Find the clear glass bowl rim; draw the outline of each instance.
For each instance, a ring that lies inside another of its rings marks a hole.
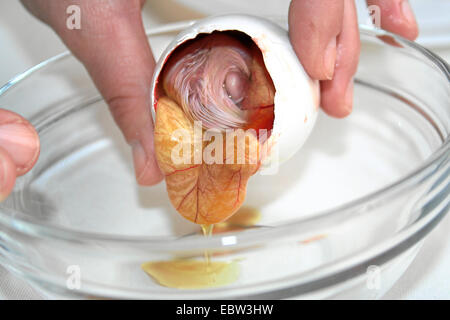
[[[232,233],[228,235],[236,237],[236,245],[251,245],[259,242],[263,239],[269,239],[285,237],[296,234],[300,231],[315,229],[311,227],[319,224],[323,227],[330,226],[344,217],[347,219],[359,213],[358,208],[371,204],[382,202],[394,198],[399,194],[407,192],[411,188],[419,181],[431,174],[435,165],[448,160],[450,153],[450,137],[447,136],[440,147],[420,166],[408,175],[376,191],[337,207],[320,212],[313,215],[294,220],[284,225],[280,225],[275,228],[265,228],[246,233]],[[202,239],[195,237],[186,238],[181,241],[177,238],[158,237],[150,236],[143,237],[115,235],[108,235],[89,232],[77,231],[63,227],[51,225],[14,218],[10,215],[0,213],[0,223],[14,230],[34,237],[51,238],[68,241],[102,241],[114,243],[143,244],[150,249],[154,249],[158,251],[175,249],[180,250],[207,248],[215,248],[223,246],[221,235],[211,237],[207,243]],[[360,25],[360,32],[365,35],[375,37],[385,36],[393,38],[396,42],[419,52],[440,70],[450,84],[450,68],[448,64],[434,53],[416,43],[386,31],[369,27],[364,25]],[[22,81],[31,77],[33,73],[71,56],[71,52],[67,51],[48,59],[17,75],[0,88],[0,97]],[[193,24],[196,20],[172,23],[153,28],[147,31],[147,37],[183,29]],[[423,228],[438,216],[433,216],[425,221],[421,218],[397,235],[397,243],[408,238],[418,231],[416,227],[422,223]],[[1,208],[12,213],[13,209]]]

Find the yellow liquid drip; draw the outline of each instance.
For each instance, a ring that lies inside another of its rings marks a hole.
[[[210,224],[212,225],[201,225],[202,231],[204,236],[207,237],[211,236],[214,228],[214,224]]]
[[[210,254],[206,249],[204,256],[204,260],[184,259],[177,259],[170,261],[145,262],[141,267],[145,272],[163,286],[181,289],[198,289],[225,286],[234,282],[238,279],[240,271],[239,264],[235,261],[211,261]],[[202,225],[202,232],[205,237],[211,236],[214,225]]]
[[[214,224],[210,224],[212,225],[201,225],[201,227],[204,237],[210,237],[212,234],[214,228]],[[210,259],[210,254],[208,250],[205,250],[204,253],[205,262],[206,266],[206,270],[207,272],[209,271]]]

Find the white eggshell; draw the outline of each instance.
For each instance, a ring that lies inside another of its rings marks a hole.
[[[269,141],[270,145],[275,147],[269,157],[264,163],[265,166],[282,163],[292,157],[303,145],[310,133],[316,121],[320,100],[319,82],[310,79],[298,59],[290,43],[287,30],[266,19],[249,15],[233,14],[231,15],[214,16],[200,20],[177,35],[162,54],[156,66],[152,83],[152,106],[156,104],[155,89],[159,75],[167,58],[178,46],[202,33],[210,33],[217,31],[237,30],[248,35],[261,50],[266,68],[272,79],[276,90],[274,100],[274,111],[275,115],[272,134]],[[153,116],[155,111],[153,106],[152,108]]]

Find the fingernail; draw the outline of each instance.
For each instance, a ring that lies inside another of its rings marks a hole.
[[[401,4],[401,9],[404,19],[408,21],[410,23],[414,23],[415,21],[415,17],[412,9],[408,1],[409,0],[403,0]]]
[[[351,113],[353,106],[353,101],[354,83],[353,78],[352,78],[349,83],[346,90],[345,99],[344,104],[345,102],[345,106],[348,112]]]
[[[131,143],[134,166],[136,177],[138,178],[141,172],[145,167],[147,161],[147,157],[144,149],[142,145],[139,141],[136,141]]]
[[[324,63],[325,73],[328,80],[331,80],[333,77],[335,68],[336,56],[336,37],[334,37],[327,46],[324,56]]]
[[[26,169],[35,161],[39,153],[39,138],[36,132],[30,125],[23,123],[11,123],[0,125],[0,146],[4,148],[9,154],[16,165],[18,171]]]

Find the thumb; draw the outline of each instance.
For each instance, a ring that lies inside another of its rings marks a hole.
[[[23,175],[31,169],[36,162],[39,155],[40,145],[38,136],[35,130],[27,120],[15,113],[4,109],[0,109],[0,201],[2,201],[9,195],[13,188],[17,176]]]
[[[15,176],[23,175],[31,169],[37,161],[40,151],[40,143],[38,134],[28,121],[16,113],[6,110],[0,108],[0,148],[10,157],[4,161],[11,160],[15,167],[13,172]],[[5,159],[6,156],[2,156],[2,160]]]

